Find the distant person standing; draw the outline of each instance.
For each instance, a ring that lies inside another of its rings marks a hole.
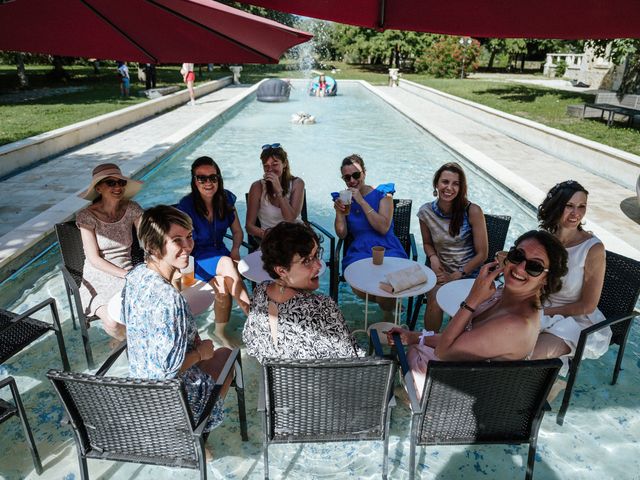
[[[129,70],[125,62],[119,61],[117,63],[117,71],[121,81],[120,85],[121,95],[123,97],[129,97],[130,79]]]
[[[183,63],[180,71],[187,86],[189,92],[190,100],[190,105],[195,105],[195,101],[194,84],[195,80],[194,63]]]
[[[156,69],[155,64],[147,63],[145,65],[145,87],[147,91],[152,88],[156,88]]]

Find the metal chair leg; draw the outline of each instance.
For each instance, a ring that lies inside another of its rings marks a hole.
[[[43,471],[43,469],[40,458],[31,429],[29,425],[21,398],[16,385],[15,381],[11,376],[8,383],[10,387],[14,403],[15,403],[19,419],[20,419],[24,434],[29,447],[30,451],[36,471],[40,475]]]
[[[235,386],[238,404],[238,412],[240,427],[241,437],[243,441],[248,441],[247,422],[245,405],[244,386],[242,369],[241,358],[239,354],[236,359],[235,372]]]

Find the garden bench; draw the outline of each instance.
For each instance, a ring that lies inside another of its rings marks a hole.
[[[628,117],[627,124],[631,126],[636,116],[640,116],[640,95],[626,95],[620,100],[615,93],[611,92],[597,94],[595,103],[588,103],[583,106],[583,118],[586,118],[587,108],[601,111],[600,118],[603,119],[605,113],[608,113],[607,122],[607,126],[611,125],[615,119],[615,115],[621,115]]]

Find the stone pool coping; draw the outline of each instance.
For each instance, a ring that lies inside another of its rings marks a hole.
[[[55,224],[67,221],[73,218],[75,213],[87,205],[87,201],[77,197],[81,189],[22,224],[0,238],[0,282],[4,281],[32,259],[36,257],[53,242]],[[259,84],[248,87],[223,104],[215,102],[213,107],[202,114],[194,115],[192,120],[176,129],[170,136],[163,138],[161,143],[146,151],[136,155],[120,165],[124,175],[133,177],[140,176],[148,169],[154,166],[161,158],[177,149],[208,126],[215,119],[231,109],[240,102],[255,92]],[[194,108],[189,106],[179,107],[186,109]],[[184,104],[180,95],[180,102]],[[156,115],[150,114],[151,118]]]
[[[86,143],[146,119],[187,102],[189,98],[188,91],[184,89],[169,95],[111,112],[2,146],[0,146],[0,178],[9,176],[17,171],[23,170],[37,163],[61,154]],[[232,77],[228,76],[205,83],[195,87],[195,92],[198,97],[214,92],[232,83]]]

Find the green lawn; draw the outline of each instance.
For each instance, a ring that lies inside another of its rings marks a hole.
[[[0,145],[18,140],[144,101],[147,98],[137,96],[137,92],[145,87],[134,81],[137,77],[135,68],[130,67],[132,80],[131,97],[127,99],[119,99],[119,81],[115,72],[115,67],[103,68],[99,75],[94,75],[90,67],[66,67],[73,76],[69,82],[52,84],[45,75],[52,68],[44,66],[31,66],[28,71],[32,88],[76,86],[88,87],[85,90],[17,103],[8,103],[0,100]],[[623,150],[640,155],[640,130],[616,125],[609,127],[599,120],[582,120],[566,116],[566,106],[592,101],[594,96],[515,83],[467,79],[438,79],[416,74],[402,74],[405,78],[443,91],[464,98]],[[277,65],[253,65],[244,67],[241,78],[244,83],[254,83],[266,77],[293,78],[302,78],[306,75],[295,63],[282,62]],[[361,79],[376,85],[386,85],[388,80],[386,66],[357,66],[336,62],[331,64],[339,70],[331,75],[338,80],[344,79]],[[0,65],[0,95],[18,87],[14,66]],[[183,85],[177,66],[158,68],[158,86]],[[210,73],[203,69],[203,75],[198,77],[199,81],[217,78],[231,74],[226,68],[217,67]]]

